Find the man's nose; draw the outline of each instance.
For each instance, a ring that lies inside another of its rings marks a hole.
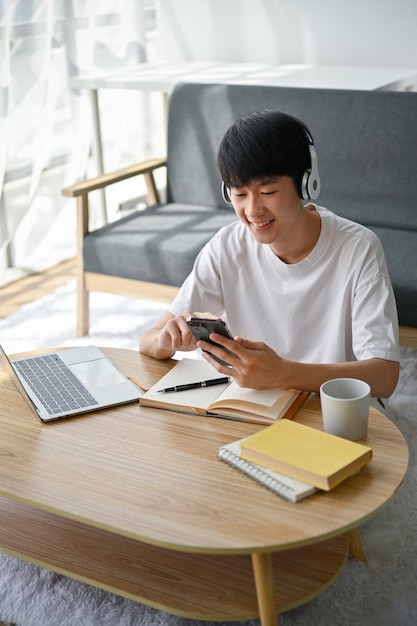
[[[261,199],[258,195],[254,194],[248,194],[245,208],[245,212],[247,215],[254,216],[260,215],[264,212],[264,208]]]

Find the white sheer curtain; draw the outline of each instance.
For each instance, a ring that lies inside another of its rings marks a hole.
[[[0,0],[0,284],[17,277],[21,272],[41,270],[75,253],[75,206],[60,194],[61,188],[89,174],[95,174],[89,163],[91,120],[87,94],[70,89],[70,78],[76,74],[106,69],[114,70],[147,60],[149,36],[153,28],[153,0]],[[144,94],[119,92],[99,95],[104,125],[105,159],[106,169],[120,166],[123,162],[147,157],[155,149],[149,136],[142,131],[151,127],[145,122],[150,105]]]

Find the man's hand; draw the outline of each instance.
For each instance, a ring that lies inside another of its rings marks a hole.
[[[237,337],[233,340],[214,333],[209,338],[221,345],[217,346],[201,341],[197,343],[198,347],[208,352],[203,352],[204,357],[211,363],[216,370],[226,375],[232,376],[240,386],[254,389],[291,388],[318,393],[323,382],[335,378],[358,378],[368,383],[371,387],[371,396],[384,398],[390,396],[393,392],[397,383],[399,374],[399,362],[376,358],[336,363],[308,363],[293,361],[283,358],[262,342],[255,342]],[[220,364],[207,353],[211,353],[227,361],[232,366],[228,368]],[[236,357],[231,355],[222,348],[235,352]]]
[[[162,359],[171,358],[176,351],[190,351],[197,348],[197,343],[186,322],[187,318],[194,317],[218,319],[217,317],[210,313],[184,311],[181,315],[174,317],[168,310],[160,319],[155,326],[142,335],[139,342],[139,346],[140,352],[154,358]]]
[[[190,351],[196,349],[197,345],[195,340],[185,320],[192,316],[191,312],[185,311],[183,314],[175,317],[170,317],[159,330],[157,337],[158,348],[173,353],[178,350],[185,351]]]
[[[286,387],[284,374],[286,361],[277,354],[263,342],[253,342],[236,336],[233,341],[213,332],[209,338],[221,345],[213,346],[210,342],[198,341],[197,346],[203,350],[204,358],[208,361],[220,372],[233,377],[236,382],[242,387],[257,389],[270,389],[278,387]],[[228,362],[231,368],[220,364],[209,355],[214,355]],[[237,356],[232,356],[228,351],[232,352]]]

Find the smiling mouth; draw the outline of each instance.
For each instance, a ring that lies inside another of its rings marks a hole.
[[[267,221],[261,222],[250,222],[251,226],[255,229],[260,230],[269,226],[274,220],[272,219]]]

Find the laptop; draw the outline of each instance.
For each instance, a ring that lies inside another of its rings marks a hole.
[[[143,392],[121,372],[117,368],[100,349],[94,346],[79,347],[59,350],[34,356],[9,359],[0,344],[0,363],[29,405],[43,422],[51,421],[87,413],[104,408],[120,405],[138,400]]]

